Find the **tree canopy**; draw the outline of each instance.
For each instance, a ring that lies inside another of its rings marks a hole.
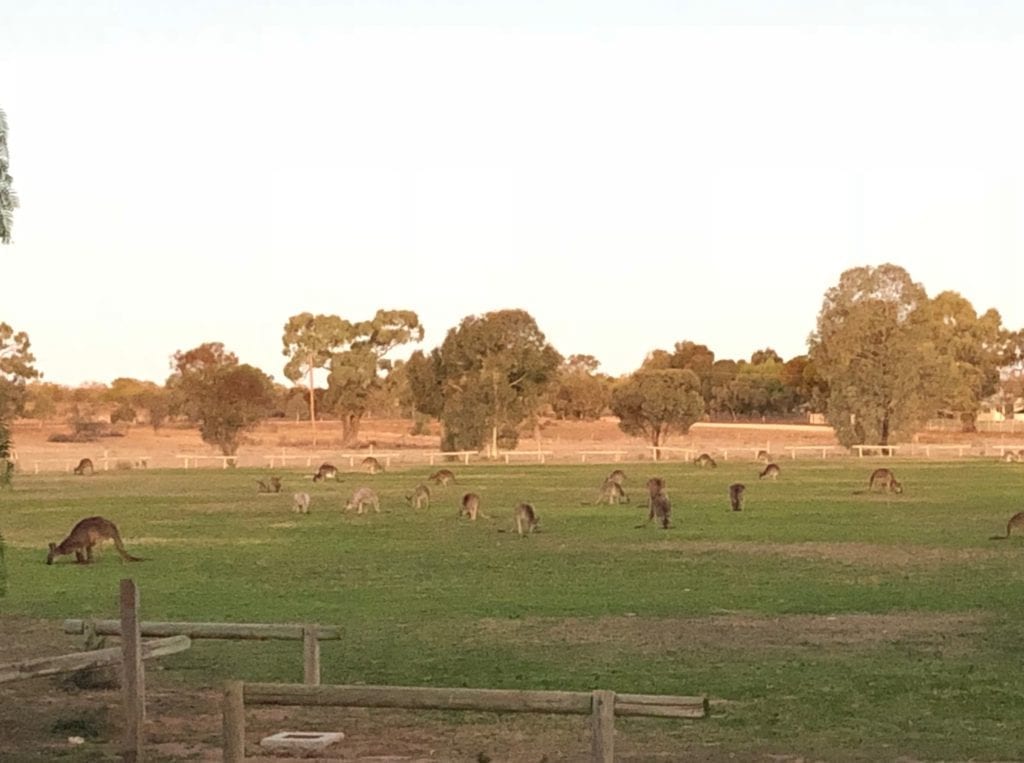
[[[524,310],[503,310],[464,318],[459,326],[450,330],[441,346],[426,355],[419,351],[410,358],[407,370],[412,393],[419,411],[439,418],[443,424],[442,448],[447,450],[480,448],[489,437],[491,455],[496,455],[499,446],[514,447],[518,439],[518,427],[535,412],[542,396],[554,381],[562,357],[547,341],[531,315]]]
[[[41,374],[34,368],[35,359],[30,350],[31,344],[27,333],[14,331],[12,327],[5,323],[0,323],[0,420],[5,420],[22,413],[26,397],[25,387],[28,380],[38,378]]]
[[[671,369],[641,369],[615,385],[612,391],[611,410],[620,419],[619,426],[628,435],[645,437],[655,448],[662,445],[671,433],[684,434],[703,415],[704,405],[700,390],[700,378],[690,369]]]
[[[7,137],[8,133],[8,126],[5,113],[0,108],[0,243],[7,244],[11,243],[11,234],[13,223],[13,210],[19,206],[18,198],[13,188],[13,179],[9,173],[9,157]]]
[[[887,444],[892,436],[913,428],[928,415],[930,397],[934,392],[916,383],[917,370],[929,359],[921,346],[927,335],[917,310],[927,299],[923,288],[912,281],[906,271],[892,264],[876,267],[865,266],[842,273],[839,284],[827,290],[818,318],[816,332],[810,337],[810,356],[829,388],[826,415],[842,444],[867,443]]]
[[[274,403],[273,383],[269,376],[253,366],[239,363],[235,354],[226,351],[221,343],[214,342],[201,345],[188,351],[175,353],[172,366],[175,370],[167,384],[179,399],[182,411],[193,421],[199,424],[200,434],[204,442],[217,446],[224,455],[235,455],[244,433],[266,418]]]

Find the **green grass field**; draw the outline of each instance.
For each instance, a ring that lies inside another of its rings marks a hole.
[[[284,472],[285,494],[256,495],[254,470],[111,472],[88,477],[24,474],[0,500],[0,530],[7,540],[8,591],[0,612],[37,617],[115,617],[118,580],[130,574],[140,586],[144,619],[338,624],[345,629],[344,642],[325,642],[322,654],[324,682],[618,691],[710,696],[713,716],[703,722],[625,720],[631,737],[715,757],[779,754],[831,759],[1024,759],[1024,536],[990,542],[1012,513],[1024,509],[1024,468],[1013,464],[889,462],[907,489],[899,497],[864,493],[872,461],[784,462],[779,482],[760,482],[752,462],[727,462],[710,471],[683,464],[625,466],[632,506],[589,506],[610,466],[453,466],[460,484],[436,489],[428,512],[410,510],[403,496],[430,472],[427,467],[372,476],[346,474],[340,483],[314,484],[297,471]],[[301,651],[296,644],[199,642],[191,651],[162,662],[190,683],[213,686],[223,679],[301,680]],[[118,523],[129,550],[147,561],[124,565],[108,544],[92,566],[75,565],[71,556],[45,567],[46,542],[61,540],[77,519],[98,513]],[[635,528],[645,514],[643,481],[656,473],[665,476],[673,503],[673,529]],[[359,516],[341,510],[354,486],[371,484],[382,497],[382,513]],[[535,503],[542,532],[521,540],[512,530],[512,508],[521,499]],[[480,493],[490,520],[457,520],[457,501],[467,489]],[[748,485],[743,513],[728,511],[727,485],[738,480]],[[314,496],[309,516],[290,513],[291,493],[299,489]]]

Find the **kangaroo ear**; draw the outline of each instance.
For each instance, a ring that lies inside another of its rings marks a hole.
[[[52,542],[51,542],[47,545],[49,545],[49,550],[52,552],[56,550],[56,544]]]

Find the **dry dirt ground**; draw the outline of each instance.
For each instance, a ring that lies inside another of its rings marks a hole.
[[[965,650],[985,625],[978,614],[912,614],[762,617],[738,614],[680,620],[619,618],[528,618],[520,621],[482,620],[478,625],[479,636],[525,644],[559,641],[661,652],[673,648],[713,650],[727,640],[737,649],[790,649],[794,643],[809,644],[820,650],[844,650],[908,641],[948,651]],[[331,757],[307,759],[374,762],[421,761],[587,761],[590,723],[582,716],[538,716],[344,709],[247,708],[247,754],[254,760],[267,760],[254,740],[281,731],[342,730],[347,738],[330,750]],[[66,677],[54,676],[11,682],[0,687],[0,761],[117,760],[121,720],[120,699],[114,674],[101,674],[98,689],[73,686]],[[220,761],[220,692],[185,686],[156,662],[146,663],[147,714],[146,735],[149,761]],[[726,750],[701,733],[703,722],[676,723],[672,737],[619,720],[616,725],[617,761],[798,760],[785,754],[741,753]],[[0,617],[1,662],[81,650],[80,640],[61,634],[60,623],[26,618]],[[712,697],[712,716],[729,703]],[[85,745],[70,744],[68,737],[85,736]]]
[[[26,420],[15,423],[13,435],[20,468],[27,471],[68,471],[83,457],[91,458],[99,469],[103,458],[107,458],[109,468],[137,466],[140,458],[147,457],[151,468],[182,467],[182,455],[220,455],[216,449],[202,442],[196,429],[177,426],[164,427],[155,432],[147,426],[132,426],[122,430],[123,436],[103,437],[90,443],[60,443],[47,440],[54,433],[68,433],[64,422],[39,422]],[[270,421],[263,424],[246,437],[239,451],[240,466],[266,466],[269,454],[307,455],[326,459],[344,452],[366,449],[406,453],[411,458],[440,448],[438,424],[431,424],[427,434],[411,435],[412,423],[404,419],[364,421],[356,444],[343,449],[339,422],[318,422],[315,447],[309,422]],[[518,449],[551,451],[553,459],[579,460],[579,451],[625,451],[627,460],[650,458],[650,449],[646,441],[624,435],[613,417],[593,422],[543,421],[539,429],[523,433]],[[697,423],[687,435],[673,437],[666,446],[714,451],[726,448],[748,448],[752,457],[756,449],[779,450],[787,445],[836,445],[832,429],[823,426],[755,424],[724,425]],[[219,462],[204,461],[203,466],[220,466]]]

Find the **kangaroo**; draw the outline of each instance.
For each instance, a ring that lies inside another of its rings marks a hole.
[[[649,492],[649,499],[648,506],[650,507],[655,497],[660,494],[666,494],[666,485],[664,479],[659,477],[649,478],[646,484]]]
[[[1006,531],[1006,535],[997,535],[989,537],[991,540],[1008,539],[1012,530],[1018,528],[1024,528],[1024,511],[1020,511],[1012,516],[1007,523]]]
[[[773,480],[777,480],[781,472],[780,467],[774,463],[768,463],[759,475],[759,479],[763,479],[767,478]]]
[[[709,467],[716,468],[717,464],[713,458],[707,453],[703,453],[695,459],[694,463],[701,468]]]
[[[647,485],[649,493],[649,515],[646,523],[637,527],[646,527],[656,516],[664,529],[668,529],[670,520],[671,504],[665,489],[665,481],[659,477],[648,479]]]
[[[262,480],[256,480],[257,484],[257,492],[262,494],[267,493],[280,493],[282,486],[281,481],[279,477],[273,476],[266,482]]]
[[[362,460],[361,465],[367,473],[374,475],[384,471],[383,465],[375,458],[370,455]]]
[[[459,517],[466,516],[472,521],[476,520],[478,516],[488,518],[480,509],[480,498],[478,494],[470,492],[465,494],[462,499],[459,511]]]
[[[617,504],[628,503],[628,497],[620,484],[608,478],[603,483],[595,505],[606,503],[609,505]]]
[[[1002,457],[1002,461],[1009,463],[1013,463],[1019,461],[1019,456],[1013,451],[1006,451]]]
[[[422,483],[417,485],[412,494],[405,496],[408,503],[415,509],[429,509],[430,501],[430,490],[427,485]]]
[[[643,525],[637,527],[644,527],[650,524],[650,522],[656,518],[661,525],[662,529],[669,529],[670,525],[671,503],[667,495],[662,492],[651,498],[649,514],[647,522]]]
[[[745,489],[745,485],[738,483],[734,483],[729,486],[729,494],[731,507],[733,511],[742,511],[743,496]]]
[[[613,482],[621,487],[623,484],[626,478],[624,471],[620,469],[616,469],[609,474],[606,481]]]
[[[367,487],[360,487],[355,491],[350,499],[345,506],[345,510],[348,511],[354,508],[357,510],[357,514],[362,514],[366,505],[372,506],[375,512],[379,513],[379,499],[375,491]]]
[[[517,505],[515,511],[516,530],[520,537],[524,537],[525,533],[531,533],[537,530],[539,522],[537,514],[532,504],[523,502]]]
[[[762,449],[758,451],[755,460],[757,461],[770,462],[770,455],[767,450]]]
[[[313,476],[313,482],[325,481],[327,479],[339,480],[339,474],[337,469],[334,465],[324,462]]]
[[[311,500],[310,495],[304,492],[293,493],[293,511],[296,513],[301,513],[308,514]]]
[[[428,477],[428,479],[436,484],[443,486],[447,486],[456,482],[455,475],[451,470],[445,469],[441,469]]]
[[[94,472],[93,462],[88,458],[83,458],[72,472],[76,475],[92,475]]]
[[[897,481],[892,471],[887,468],[878,468],[872,472],[869,481],[869,490],[873,490],[877,487],[881,487],[883,491],[888,491],[894,493],[900,494],[904,491],[901,483]]]
[[[68,536],[58,544],[50,543],[46,564],[52,564],[55,557],[72,553],[76,555],[76,563],[90,563],[92,559],[92,549],[97,543],[108,539],[113,540],[116,549],[122,558],[128,561],[143,561],[143,559],[128,554],[124,546],[116,525],[111,521],[99,516],[94,516],[80,520],[72,529]]]

